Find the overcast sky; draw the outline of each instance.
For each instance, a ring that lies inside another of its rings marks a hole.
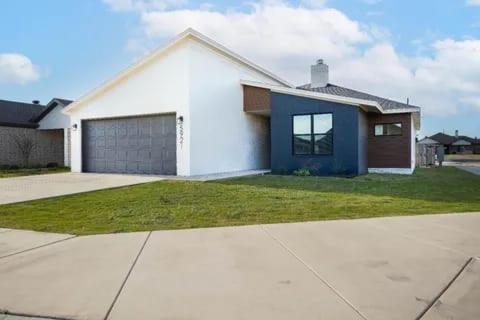
[[[192,27],[269,70],[297,85],[309,82],[309,67],[317,58],[323,58],[330,67],[330,82],[336,84],[402,101],[409,98],[411,103],[422,107],[422,136],[445,130],[448,134],[457,129],[464,134],[480,137],[480,0],[425,0],[419,1],[365,0],[234,1],[153,0],[3,0],[0,9],[0,99],[27,101],[38,99],[45,103],[52,97],[75,99],[111,77],[148,52],[163,44],[188,27]]]

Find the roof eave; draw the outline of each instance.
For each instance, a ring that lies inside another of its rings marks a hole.
[[[328,101],[340,103],[357,106],[367,110],[371,112],[375,112],[384,113],[383,109],[379,103],[375,101],[352,98],[322,93],[300,89],[292,88],[288,88],[247,80],[241,80],[239,84],[243,85],[257,87],[271,90],[273,92],[287,94],[309,98]]]
[[[35,129],[39,127],[40,126],[36,123],[23,123],[5,122],[0,122],[0,126],[9,127],[27,128]]]

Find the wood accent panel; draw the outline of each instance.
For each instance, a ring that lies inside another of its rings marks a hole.
[[[270,90],[268,89],[249,86],[244,85],[243,88],[244,96],[243,94],[244,106],[244,112],[269,112],[271,108],[270,104],[271,100],[270,95]]]
[[[395,114],[374,114],[370,113],[368,116],[368,168],[410,168],[411,164],[411,134],[412,130],[411,125],[411,113]],[[376,124],[387,124],[389,123],[402,123],[402,135],[396,136],[375,136],[374,132]]]

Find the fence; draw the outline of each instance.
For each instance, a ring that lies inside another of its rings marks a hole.
[[[416,147],[416,165],[422,167],[431,166],[435,165],[436,157],[436,151],[437,147],[436,145],[422,144],[417,144]]]

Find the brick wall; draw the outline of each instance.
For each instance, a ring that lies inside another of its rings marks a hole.
[[[411,134],[412,130],[411,125],[411,113],[406,113],[402,114],[368,114],[368,168],[410,168],[411,164]],[[375,124],[384,124],[386,123],[402,123],[402,135],[398,136],[375,136],[374,131]]]
[[[34,146],[29,159],[29,166],[34,166],[38,165],[45,166],[47,163],[54,162],[61,166],[64,166],[64,133],[63,129],[53,130],[41,130],[26,128],[10,127],[0,126],[0,165],[13,165],[24,166],[24,159],[18,147],[15,142],[15,137],[20,137],[30,139],[33,141]]]

